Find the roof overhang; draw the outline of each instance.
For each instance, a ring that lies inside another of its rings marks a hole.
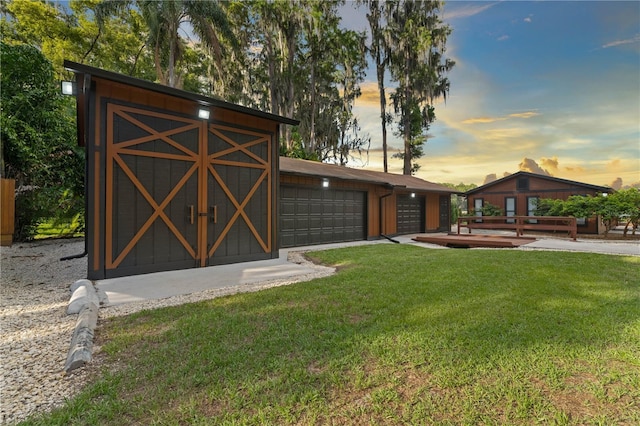
[[[449,194],[460,194],[460,192],[439,184],[433,183],[413,176],[403,175],[360,169],[351,168],[337,165],[284,157],[280,157],[280,173],[292,175],[316,177],[322,179],[324,178],[372,184],[381,186],[390,189],[411,192],[425,192]]]
[[[470,190],[464,193],[466,195],[471,195],[475,193],[484,191],[488,188],[518,176],[524,176],[533,177],[556,182],[580,187],[595,191],[606,193],[611,193],[615,191],[612,188],[579,182],[551,176],[527,172],[521,171],[517,172],[496,180]]]
[[[65,60],[63,68],[76,74],[83,74],[140,88],[163,94],[196,102],[203,106],[222,108],[273,121],[284,124],[293,125],[298,125],[299,121],[297,120],[269,113],[220,100],[195,93],[182,90],[113,72],[108,71],[98,68]]]

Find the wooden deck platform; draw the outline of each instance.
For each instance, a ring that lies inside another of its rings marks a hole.
[[[480,247],[489,248],[511,248],[516,247],[536,241],[536,238],[526,237],[504,236],[499,235],[459,234],[451,234],[447,235],[435,235],[431,236],[427,235],[414,237],[413,241],[436,244],[448,247],[457,248],[476,248]]]

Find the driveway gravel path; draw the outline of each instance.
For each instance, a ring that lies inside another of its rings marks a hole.
[[[84,385],[87,373],[84,369],[67,376],[63,371],[77,315],[66,315],[66,309],[70,295],[69,287],[76,280],[86,276],[86,257],[63,262],[58,261],[60,257],[81,253],[84,249],[84,240],[54,240],[32,243],[18,243],[10,247],[1,247],[0,281],[0,423],[11,424],[24,419],[33,413],[47,411],[63,403],[64,399],[72,396]]]

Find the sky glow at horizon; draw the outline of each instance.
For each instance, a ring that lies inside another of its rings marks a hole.
[[[441,101],[436,104],[436,121],[428,132],[431,137],[425,146],[425,156],[418,161],[421,166],[417,176],[432,182],[473,183],[480,185],[489,179],[524,170],[597,185],[624,186],[640,182],[640,2],[578,1],[522,1],[468,2],[450,1],[445,4],[443,19],[454,29],[448,41],[446,56],[457,62],[449,76],[451,88],[446,104]],[[382,171],[379,101],[375,70],[370,68],[362,88],[363,96],[357,100],[355,109],[362,131],[371,135],[371,148],[368,157],[349,165]],[[358,10],[349,1],[341,10],[344,25],[351,29],[364,30],[367,26],[364,10]],[[388,128],[390,153],[399,151],[403,142]],[[401,173],[403,160],[389,158],[390,172]]]

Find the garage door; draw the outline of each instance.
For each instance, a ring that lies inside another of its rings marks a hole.
[[[409,195],[399,195],[397,199],[397,231],[398,235],[424,232],[425,226],[425,197],[412,197]]]
[[[282,185],[281,189],[280,206],[280,237],[281,247],[290,247],[340,242],[362,240],[366,238],[366,193],[361,191],[300,187]]]

